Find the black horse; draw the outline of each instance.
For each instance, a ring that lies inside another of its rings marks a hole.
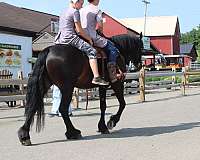
[[[36,62],[31,76],[28,81],[26,100],[26,106],[25,111],[26,119],[24,125],[19,129],[18,134],[19,139],[22,145],[31,145],[29,130],[31,125],[34,121],[34,115],[37,114],[36,131],[40,132],[44,124],[44,107],[43,98],[46,93],[53,83],[58,86],[62,94],[61,104],[60,105],[59,110],[66,126],[66,132],[65,134],[68,139],[77,139],[81,137],[81,131],[75,128],[72,123],[68,115],[66,107],[70,104],[74,87],[82,88],[86,88],[97,87],[91,83],[93,76],[92,72],[89,65],[88,58],[82,54],[79,50],[71,46],[67,45],[55,45],[49,47],[45,49],[40,53],[38,58]],[[126,66],[131,60],[139,70],[141,67],[141,60],[143,45],[141,37],[135,37],[127,35],[119,35],[113,37],[110,39],[116,46],[119,50],[121,55],[123,58],[125,63],[119,59],[118,64],[121,70],[125,71]],[[116,114],[112,116],[106,126],[105,122],[106,100],[106,87],[102,86],[99,86],[100,105],[101,115],[100,120],[98,124],[98,130],[103,134],[108,134],[110,129],[114,127],[120,119],[122,113],[124,109],[126,104],[124,98],[124,88],[123,81],[119,80],[114,83],[110,83],[111,87],[114,91],[117,98],[119,102],[119,108]],[[105,78],[109,81],[107,69],[101,72],[105,73]]]

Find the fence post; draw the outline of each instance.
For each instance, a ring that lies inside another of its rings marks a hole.
[[[89,97],[88,98],[89,94],[88,89],[86,89],[86,111],[88,109],[88,105]]]
[[[140,102],[144,102],[145,100],[145,71],[143,66],[141,70],[140,69],[139,79],[139,83],[140,97]]]
[[[176,75],[172,76],[172,84],[174,85],[176,82]],[[176,69],[173,65],[172,70],[172,72],[176,73]],[[174,87],[174,90],[176,90],[176,87]]]
[[[25,94],[24,85],[25,84],[21,84],[20,87],[20,89],[21,95]],[[24,78],[23,79],[23,75],[22,71],[18,71],[18,79],[23,80]],[[25,100],[21,100],[20,104],[21,102],[21,106],[25,106]]]
[[[185,95],[185,91],[186,81],[186,68],[184,66],[182,69],[183,74],[182,77],[182,86],[181,87],[182,95]]]
[[[185,70],[186,82],[187,85],[188,83],[188,89],[189,87],[189,75],[186,73],[189,72],[189,67],[187,66],[186,65]]]
[[[79,107],[79,89],[78,88],[74,88],[74,92],[72,100],[73,104],[74,107],[78,109]]]

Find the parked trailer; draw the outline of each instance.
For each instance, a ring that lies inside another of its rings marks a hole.
[[[170,70],[174,68],[182,70],[180,69],[183,67],[189,66],[190,63],[192,59],[193,58],[187,55],[163,55],[159,54],[154,56],[153,55],[143,56],[143,62],[147,70]]]

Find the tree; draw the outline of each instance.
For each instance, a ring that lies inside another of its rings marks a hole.
[[[180,44],[181,42],[181,44],[186,43],[191,43],[195,44],[197,50],[200,51],[200,23],[197,27],[192,29],[192,31],[181,34]]]
[[[198,55],[197,60],[200,64],[200,50],[198,50],[197,53]]]

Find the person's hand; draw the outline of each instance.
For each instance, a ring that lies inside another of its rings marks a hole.
[[[89,43],[92,47],[93,45],[93,41],[90,37],[89,42]]]

